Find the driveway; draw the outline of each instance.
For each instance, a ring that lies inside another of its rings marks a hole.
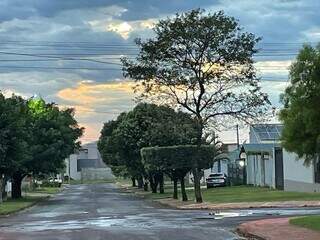
[[[49,200],[21,213],[5,218],[0,218],[0,240],[65,240],[69,239],[80,240],[94,240],[98,239],[119,240],[146,240],[150,239],[179,240],[193,239],[197,240],[218,239],[239,239],[232,231],[237,225],[243,221],[270,217],[269,213],[259,210],[255,214],[254,210],[219,213],[213,216],[207,211],[177,210],[167,209],[156,206],[139,198],[123,193],[112,184],[93,184],[91,185],[73,185]],[[316,208],[309,211],[320,212]],[[277,214],[277,210],[272,210]]]

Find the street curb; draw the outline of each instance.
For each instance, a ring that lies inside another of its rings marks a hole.
[[[236,231],[235,231],[239,236],[251,239],[258,240],[266,240],[266,238],[264,238],[258,235],[251,233],[248,231],[240,227],[242,226],[240,224],[236,229]]]
[[[61,187],[57,193],[49,194],[40,198],[34,202],[29,205],[19,209],[13,211],[8,214],[0,214],[0,218],[4,218],[9,217],[11,216],[19,213],[29,209],[42,202],[47,201],[52,197],[60,193],[65,190],[65,187]]]
[[[0,214],[0,218],[4,218],[9,217],[13,215],[17,214],[31,208],[40,203],[46,201],[53,196],[45,196],[40,199],[34,202],[29,205],[19,209],[13,211],[8,214]]]

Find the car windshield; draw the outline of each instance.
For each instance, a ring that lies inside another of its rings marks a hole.
[[[223,177],[225,175],[221,174],[210,174],[209,177]]]

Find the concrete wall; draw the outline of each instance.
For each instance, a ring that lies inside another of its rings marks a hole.
[[[113,174],[112,173],[110,168],[83,168],[81,172],[81,178],[83,181],[90,180],[112,180],[115,178]]]
[[[314,165],[312,164],[309,166],[304,165],[304,160],[298,158],[297,154],[286,152],[288,151],[283,150],[284,172],[284,190],[287,191],[310,192],[320,192],[320,183],[315,183],[314,176]]]
[[[107,167],[105,163],[103,162],[100,154],[97,148],[97,143],[95,142],[91,142],[93,143],[84,144],[81,148],[77,154],[73,154],[68,157],[70,158],[65,159],[66,170],[65,175],[69,176],[69,162],[70,164],[70,174],[71,178],[77,180],[81,180],[81,173],[83,169],[90,168],[96,168],[109,169],[103,171],[107,171],[111,172],[111,169]],[[91,163],[90,161],[92,161],[92,165]],[[77,165],[80,164],[79,166]]]
[[[284,181],[284,190],[286,191],[303,192],[320,192],[320,184],[318,183],[307,183],[299,181],[295,181],[286,179]]]
[[[290,180],[308,183],[314,183],[314,169],[312,163],[309,167],[304,165],[304,161],[303,159],[299,159],[297,155],[293,153],[290,153],[285,150],[283,150],[283,155],[284,175],[284,179],[286,180]]]
[[[80,180],[81,178],[81,172],[78,172],[77,169],[78,155],[76,154],[72,154],[72,156],[71,154],[69,158],[70,160],[70,175],[72,179],[76,180]]]

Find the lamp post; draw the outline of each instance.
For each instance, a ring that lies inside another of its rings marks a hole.
[[[246,164],[247,156],[244,146],[242,146],[240,150],[238,162],[239,166],[242,168],[243,174],[243,184],[246,185]]]

